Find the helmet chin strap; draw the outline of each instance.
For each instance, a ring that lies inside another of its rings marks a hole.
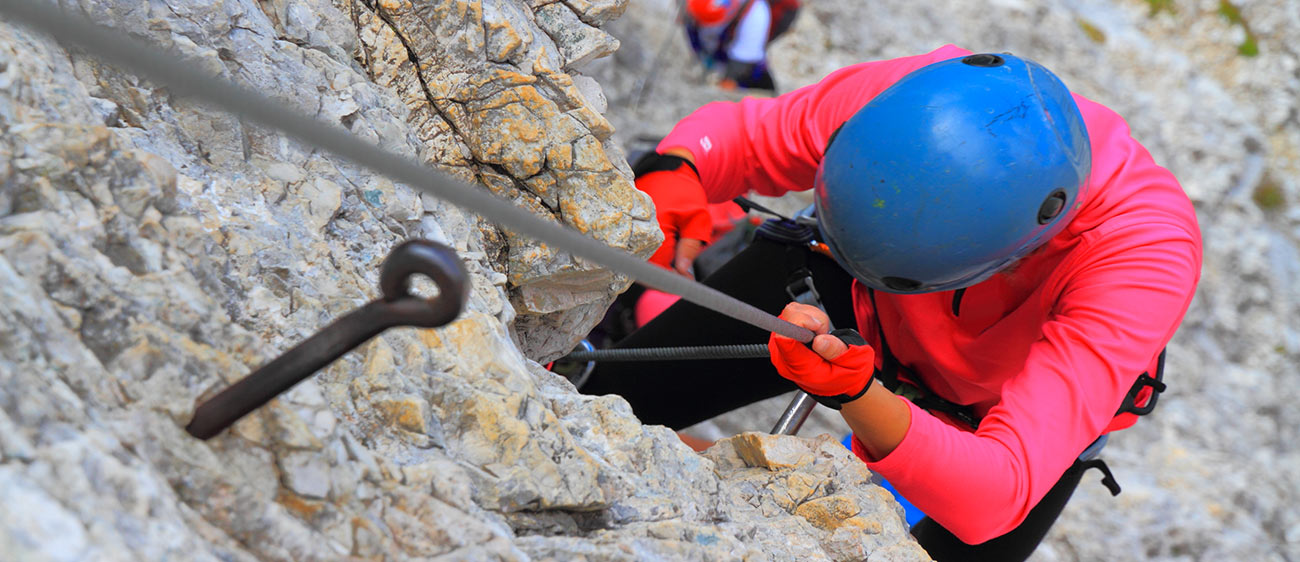
[[[966,289],[964,286],[963,288],[957,289],[954,293],[952,304],[952,311],[954,316],[959,316],[960,312],[960,307],[961,301],[964,296]]]

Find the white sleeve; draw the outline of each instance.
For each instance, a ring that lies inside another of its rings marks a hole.
[[[728,58],[733,61],[745,63],[757,63],[764,60],[771,18],[770,9],[767,0],[753,0],[749,10],[742,17],[736,30],[735,36],[727,51]]]

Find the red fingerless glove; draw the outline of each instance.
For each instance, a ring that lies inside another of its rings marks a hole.
[[[703,187],[695,170],[681,157],[652,154],[638,162],[635,186],[650,196],[655,205],[657,219],[664,234],[664,242],[650,258],[651,262],[671,269],[678,238],[689,238],[708,242],[712,234],[712,219],[707,207],[707,201]]]
[[[796,340],[773,333],[769,340],[769,350],[772,362],[781,376],[790,380],[821,403],[834,409],[839,409],[842,404],[857,399],[866,393],[873,379],[875,352],[854,330],[837,330],[831,333],[849,344],[847,350],[832,361],[826,360],[806,345]]]

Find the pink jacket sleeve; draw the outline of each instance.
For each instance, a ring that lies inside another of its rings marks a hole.
[[[709,203],[726,201],[750,191],[772,196],[811,188],[827,142],[833,132],[859,109],[882,91],[913,70],[934,62],[967,55],[969,51],[948,45],[927,54],[884,61],[862,63],[838,70],[817,83],[774,98],[746,98],[739,102],[714,102],[700,108],[679,122],[657,147],[660,152],[676,147],[684,148],[693,154]]]
[[[1172,174],[1154,163],[1145,149],[1130,137],[1127,125],[1114,113],[1080,98],[1093,145],[1093,201],[1068,230],[1079,238],[1080,250],[1073,251],[1050,279],[1044,295],[1056,295],[1040,338],[1031,345],[1023,369],[1002,384],[1000,401],[989,410],[975,433],[958,429],[912,406],[912,424],[900,445],[884,458],[867,464],[887,479],[915,505],[965,542],[979,543],[1014,530],[1089,443],[1106,430],[1137,374],[1146,370],[1154,354],[1170,340],[1188,308],[1201,273],[1201,242],[1193,208]]]

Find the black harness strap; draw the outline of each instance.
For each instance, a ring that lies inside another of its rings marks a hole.
[[[880,381],[893,392],[909,399],[924,409],[942,412],[953,416],[969,424],[973,428],[977,428],[979,420],[975,418],[970,407],[953,403],[935,395],[915,376],[909,376],[909,382],[916,387],[914,391],[910,389],[894,390],[900,386],[906,386],[907,382],[901,381],[898,376],[900,370],[906,371],[889,349],[880,320],[874,289],[868,289],[877,331],[881,343],[882,367],[876,374]],[[1163,373],[1167,349],[1160,351],[1154,377],[1146,372],[1141,374],[1130,389],[1116,414],[1131,413],[1140,416],[1145,416],[1153,411],[1160,394],[1168,388],[1163,381]],[[1149,387],[1151,392],[1145,404],[1141,406],[1135,405],[1142,391]],[[954,298],[954,315],[958,309],[961,292]],[[919,399],[909,396],[913,391],[918,395]]]
[[[879,339],[879,352],[881,356],[881,368],[875,370],[873,376],[890,391],[911,401],[919,407],[931,412],[943,413],[970,426],[973,430],[978,428],[980,422],[972,407],[955,403],[940,397],[931,390],[892,353],[883,329],[874,289],[867,288],[867,292],[871,303],[875,326]],[[814,234],[811,229],[788,219],[782,220],[767,220],[755,234],[786,245],[787,294],[791,299],[808,304],[819,304],[820,299],[807,264],[807,253]],[[1141,374],[1130,390],[1116,415],[1123,413],[1148,414],[1153,410],[1159,395],[1167,386],[1162,382],[1166,351],[1162,350],[1158,358],[1154,377],[1147,373]],[[1102,484],[1114,495],[1120,494],[1120,486],[1106,463],[1097,456],[1106,439],[1104,434],[1077,461],[1079,470],[1097,469],[1102,472]],[[953,303],[953,315],[959,314],[964,289],[955,293]],[[1146,387],[1153,389],[1143,406],[1136,405],[1139,396]]]
[[[1102,459],[1096,458],[1085,461],[1080,461],[1080,468],[1085,471],[1092,468],[1100,470],[1103,474],[1101,482],[1113,496],[1117,496],[1121,492],[1121,488],[1110,469]]]
[[[755,234],[765,239],[780,243],[785,247],[786,293],[793,301],[822,307],[821,298],[814,284],[811,271],[808,266],[808,247],[814,238],[813,229],[786,218],[765,220]]]
[[[1147,415],[1153,410],[1158,400],[1159,395],[1167,389],[1167,385],[1162,381],[1167,348],[1164,348],[1159,355],[1157,361],[1156,373],[1154,377],[1145,372],[1140,375],[1128,392],[1123,402],[1115,414],[1132,413],[1139,416]],[[1149,386],[1152,390],[1145,405],[1138,407],[1136,403],[1142,390]]]
[[[908,381],[900,380],[899,373],[907,370],[897,359],[891,351],[884,333],[875,299],[875,290],[867,288],[872,307],[875,324],[880,343],[882,366],[874,375],[890,391],[908,399],[918,406],[928,411],[943,413],[968,425],[973,429],[978,428],[979,420],[970,406],[957,404],[942,398],[929,389],[918,377],[908,371]]]
[[[634,177],[638,179],[647,174],[658,171],[668,171],[677,170],[683,164],[689,166],[698,178],[699,174],[698,168],[691,161],[681,157],[659,153],[655,151],[650,151],[638,158],[632,165]]]
[[[912,387],[898,378],[899,371],[904,369],[890,350],[884,334],[876,301],[874,289],[868,289],[882,354],[882,368],[875,373],[878,379],[891,391],[910,400],[923,409],[945,413],[968,424],[974,429],[978,428],[979,419],[975,417],[970,407],[953,403],[935,395],[914,376],[910,376]],[[1116,415],[1127,412],[1142,415],[1150,413],[1154,407],[1159,393],[1165,391],[1166,385],[1162,382],[1165,353],[1163,349],[1157,362],[1156,377],[1152,377],[1145,373],[1139,376]],[[1120,494],[1121,488],[1105,461],[1095,456],[1098,451],[1085,452],[1090,458],[1079,458],[1079,470],[1097,469],[1103,473],[1102,483],[1113,496]],[[1146,404],[1141,407],[1135,406],[1135,402],[1142,389],[1149,386],[1153,390]],[[953,305],[954,316],[958,313],[962,290],[955,295]],[[1104,444],[1104,434],[1098,441]]]

